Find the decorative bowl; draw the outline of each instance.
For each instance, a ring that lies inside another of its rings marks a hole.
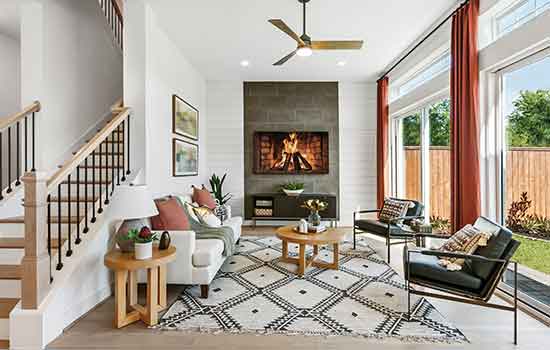
[[[300,195],[304,190],[305,189],[295,190],[291,190],[283,189],[284,193],[288,196],[295,197]]]

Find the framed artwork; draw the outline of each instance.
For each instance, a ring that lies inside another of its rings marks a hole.
[[[195,176],[198,175],[198,151],[199,153],[198,145],[190,143],[186,141],[179,139],[174,138],[173,141],[173,176],[176,177]]]
[[[172,98],[173,116],[173,133],[182,136],[187,137],[194,140],[198,140],[199,111],[181,98],[174,94]]]

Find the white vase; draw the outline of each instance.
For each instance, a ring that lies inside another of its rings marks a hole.
[[[144,260],[152,258],[152,242],[146,243],[139,243],[135,242],[134,244],[135,250],[135,259],[138,260]]]
[[[225,220],[231,219],[232,216],[231,207],[229,204],[225,204],[224,206],[226,210],[226,216]]]

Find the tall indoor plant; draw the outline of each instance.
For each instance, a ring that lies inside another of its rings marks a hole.
[[[222,188],[226,178],[227,174],[226,172],[221,178],[214,173],[209,181],[211,189],[211,192],[215,200],[216,200],[217,206],[214,212],[217,217],[219,217],[222,222],[227,219],[231,218],[231,208],[228,203],[232,197],[231,193],[224,193]]]

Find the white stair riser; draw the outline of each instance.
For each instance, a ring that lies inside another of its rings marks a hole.
[[[0,265],[19,265],[24,255],[24,251],[21,249],[1,249],[0,258]]]
[[[0,298],[20,298],[21,296],[21,281],[19,280],[0,280]]]
[[[0,319],[0,339],[5,340],[9,339],[9,319]]]
[[[24,225],[22,224],[0,224],[0,237],[23,237],[24,235]]]

